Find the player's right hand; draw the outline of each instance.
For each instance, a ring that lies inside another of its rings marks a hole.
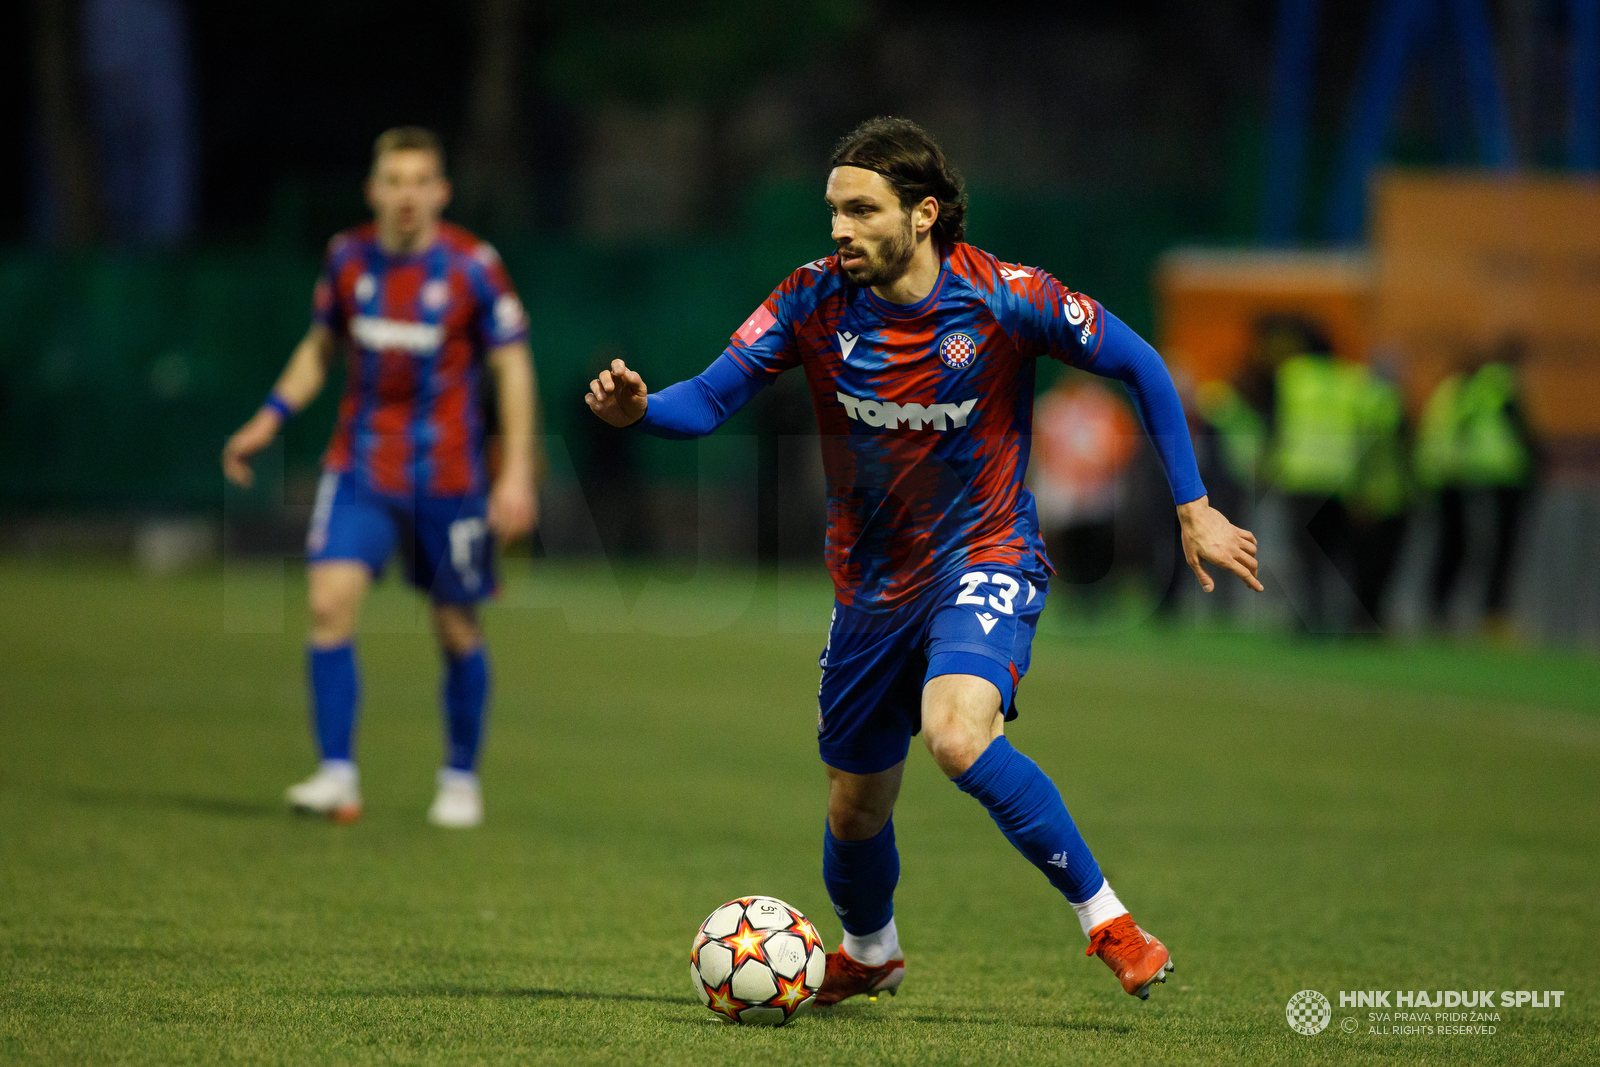
[[[228,439],[223,449],[221,458],[224,475],[227,479],[240,487],[249,488],[254,482],[253,470],[249,464],[249,459],[272,443],[280,426],[279,415],[268,409],[262,409]]]
[[[643,417],[647,409],[647,389],[640,375],[628,368],[622,359],[614,359],[609,370],[602,370],[597,378],[591,381],[589,392],[585,396],[585,402],[596,415],[613,426],[624,427],[633,424]]]
[[[1215,582],[1204,566],[1204,562],[1211,562],[1232,572],[1248,586],[1258,592],[1265,590],[1258,577],[1257,540],[1252,532],[1235,526],[1220,512],[1210,506],[1207,495],[1178,506],[1177,511],[1180,521],[1181,543],[1185,558],[1206,593],[1215,590]]]

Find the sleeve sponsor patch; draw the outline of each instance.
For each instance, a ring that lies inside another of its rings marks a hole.
[[[1069,293],[1063,304],[1063,311],[1071,327],[1078,330],[1077,340],[1080,346],[1088,346],[1091,340],[1099,335],[1099,327],[1096,304],[1091,298],[1078,293]]]
[[[1069,293],[1063,305],[1063,310],[1069,323],[1074,326],[1080,326],[1091,320],[1093,312],[1091,302],[1081,299],[1079,294]]]
[[[734,334],[735,339],[746,345],[753,344],[769,330],[777,321],[775,317],[764,304],[756,310]]]

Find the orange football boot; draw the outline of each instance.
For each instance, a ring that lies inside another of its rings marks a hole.
[[[859,994],[866,994],[869,1000],[876,1001],[880,993],[896,994],[905,974],[905,962],[903,956],[894,958],[879,966],[869,966],[856,961],[842,949],[827,953],[825,977],[814,1003],[825,1007]]]
[[[1161,942],[1145,932],[1131,919],[1131,915],[1125,913],[1095,927],[1091,932],[1086,955],[1097,955],[1113,970],[1126,993],[1148,1000],[1150,986],[1156,982],[1165,982],[1167,973],[1174,969],[1170,953]]]

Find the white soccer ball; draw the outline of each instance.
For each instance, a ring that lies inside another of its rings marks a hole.
[[[782,1026],[810,1006],[822,983],[826,967],[826,950],[813,925],[800,912],[779,899],[763,896],[744,896],[717,908],[699,927],[691,952],[690,976],[698,996],[709,1009],[727,1021],[744,1025]]]

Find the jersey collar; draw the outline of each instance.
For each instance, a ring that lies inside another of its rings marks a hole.
[[[861,287],[869,306],[886,317],[897,319],[910,319],[919,317],[929,311],[938,301],[949,273],[948,256],[941,254],[939,274],[933,287],[925,297],[913,304],[897,304],[882,299],[869,287]]]

